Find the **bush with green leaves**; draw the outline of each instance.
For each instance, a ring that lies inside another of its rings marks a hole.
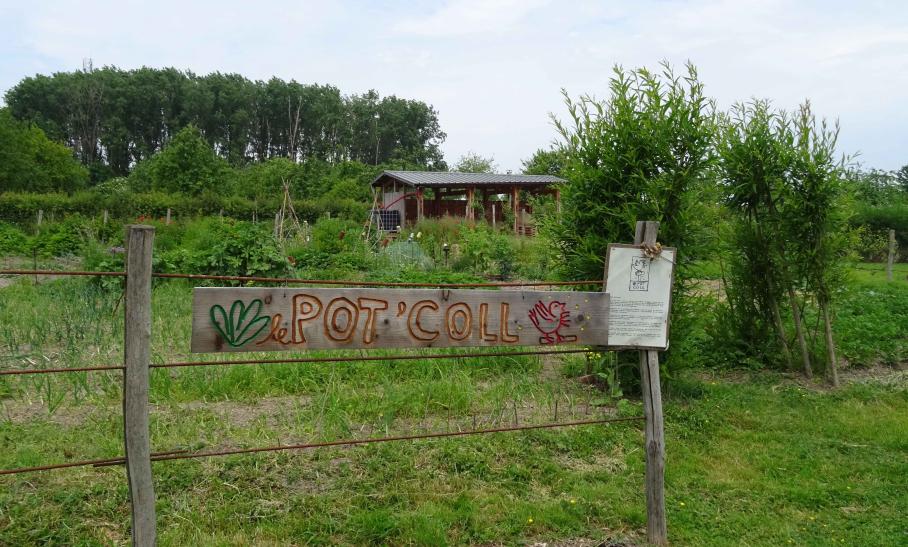
[[[36,234],[30,240],[31,252],[43,257],[75,255],[79,253],[86,242],[92,239],[92,232],[83,217],[73,214],[62,221],[45,223],[41,225]]]
[[[130,178],[134,188],[145,191],[150,190],[183,193],[189,195],[198,195],[206,190],[224,191],[227,184],[231,179],[232,171],[226,160],[218,156],[195,126],[189,125],[179,131],[163,149],[146,161],[139,163]]]
[[[306,277],[324,278],[329,271],[333,275],[344,275],[352,272],[364,270],[368,267],[371,256],[362,237],[362,228],[360,224],[351,220],[323,217],[309,225],[308,241],[304,240],[305,235],[293,233],[291,238],[284,243],[284,251],[296,268],[298,273]]]
[[[773,110],[767,101],[757,100],[735,106],[723,122],[718,147],[725,202],[732,216],[733,231],[727,241],[726,257],[729,264],[726,280],[728,326],[737,332],[732,338],[741,341],[750,355],[765,354],[765,347],[776,347],[786,367],[794,366],[785,319],[790,317],[804,373],[812,375],[812,346],[825,347],[828,373],[831,383],[837,383],[835,350],[829,309],[833,296],[843,285],[845,263],[857,241],[849,226],[850,208],[843,160],[834,157],[838,130],[816,120],[807,102],[792,119],[785,112]],[[817,306],[824,325],[823,341],[820,345],[811,340],[803,321],[805,307],[813,303]]]
[[[0,256],[5,255],[23,255],[29,253],[28,238],[18,227],[8,224],[0,223]]]
[[[290,264],[274,241],[269,225],[213,217],[199,220],[188,224],[178,247],[159,253],[157,262],[162,271],[204,274],[246,276],[287,276]]]
[[[73,156],[72,152],[65,146],[49,139],[41,129],[34,125],[14,119],[7,108],[1,108],[0,113],[0,192],[15,191],[48,192],[72,192],[85,187],[89,178],[89,173]]]
[[[513,274],[516,254],[509,237],[499,232],[493,231],[487,224],[481,223],[471,227],[467,227],[461,231],[461,244],[460,255],[457,260],[456,267],[480,274],[489,274],[507,278]]]
[[[606,100],[599,100],[587,95],[572,99],[564,92],[569,117],[567,121],[554,120],[561,137],[561,174],[568,181],[561,186],[561,211],[537,217],[540,235],[550,243],[552,268],[547,278],[602,279],[608,244],[633,242],[637,221],[660,221],[658,242],[679,248],[676,261],[671,320],[671,336],[673,340],[684,338],[694,326],[696,319],[686,296],[690,292],[693,275],[692,264],[713,252],[718,211],[713,174],[715,160],[713,143],[715,122],[713,102],[707,98],[694,66],[689,63],[682,75],[664,62],[660,73],[655,73],[643,68],[631,70],[614,67]],[[667,355],[670,367],[674,353],[670,350]]]
[[[541,229],[559,250],[562,274],[571,279],[593,279],[602,276],[604,259],[608,243],[628,243],[633,241],[636,220],[660,221],[659,242],[680,248],[676,270],[679,290],[686,288],[688,264],[705,253],[708,223],[713,214],[709,211],[710,169],[712,165],[713,107],[705,95],[694,66],[688,63],[685,74],[679,75],[667,64],[663,64],[661,74],[642,68],[628,71],[620,67],[614,67],[607,100],[600,101],[586,95],[574,101],[564,92],[570,117],[568,123],[554,120],[562,137],[565,156],[563,172],[568,181],[562,188],[562,213],[546,218]]]

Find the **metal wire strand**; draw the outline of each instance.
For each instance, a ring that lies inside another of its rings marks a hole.
[[[324,357],[261,359],[247,359],[208,361],[187,361],[164,363],[151,363],[148,368],[175,368],[205,366],[224,366],[241,365],[299,363],[337,363],[367,361],[401,361],[427,359],[446,359],[546,355],[589,353],[591,349],[565,349],[563,350],[544,350],[505,352],[487,352],[452,354],[412,354]],[[7,370],[0,371],[0,376],[7,375],[25,375],[55,373],[97,371],[126,370],[123,365],[102,365],[101,366],[62,368]]]
[[[642,416],[614,418],[503,427],[477,430],[468,430],[452,432],[440,432],[421,434],[359,439],[349,439],[323,442],[223,450],[215,451],[189,452],[185,450],[153,453],[150,457],[151,461],[159,461],[192,459],[221,456],[306,449],[337,446],[347,446],[451,437],[508,432],[569,427],[645,420]],[[125,464],[125,458],[121,457],[23,468],[0,470],[0,475],[7,475],[83,466],[101,467]]]
[[[453,283],[431,283],[325,280],[269,277],[171,273],[152,273],[153,277],[164,278],[236,281],[304,284],[309,285],[322,285],[368,287],[412,287],[437,288],[514,287],[567,286],[602,285],[604,280],[568,281],[503,282]],[[74,271],[7,269],[0,271],[0,275],[36,275],[59,276],[102,276],[125,277],[126,272],[100,271]]]

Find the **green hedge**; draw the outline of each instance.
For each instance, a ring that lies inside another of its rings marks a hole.
[[[893,228],[896,233],[896,238],[899,248],[899,254],[903,260],[908,256],[908,202],[877,206],[864,205],[859,207],[851,222],[856,226],[865,226],[870,232],[879,234],[888,238],[888,231]]]
[[[39,210],[44,210],[45,219],[52,214],[60,218],[70,214],[80,214],[87,217],[101,216],[106,209],[112,219],[128,219],[140,217],[163,218],[169,208],[175,217],[188,217],[216,215],[222,211],[226,216],[250,220],[255,212],[262,221],[272,218],[281,205],[280,195],[271,200],[257,202],[237,196],[224,196],[214,193],[207,193],[197,197],[157,192],[139,193],[119,192],[104,194],[90,191],[71,194],[49,193],[44,194],[7,192],[0,194],[0,218],[17,223],[34,223]],[[294,207],[301,219],[312,222],[318,217],[330,212],[333,217],[347,218],[352,220],[365,221],[367,217],[368,204],[347,199],[294,200]]]

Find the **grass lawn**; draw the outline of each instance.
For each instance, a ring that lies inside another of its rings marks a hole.
[[[642,543],[644,524],[642,423],[633,422],[564,429],[154,463],[159,537],[162,545],[335,544],[516,544],[542,541],[569,544],[582,540]],[[857,343],[871,331],[903,337],[908,284],[884,284],[870,275],[854,282],[837,313],[845,354],[876,367],[845,372],[845,386],[835,391],[779,373],[689,370],[674,373],[665,380],[667,508],[670,540],[676,545],[892,545],[908,543],[908,375],[902,350],[876,351],[891,341]],[[559,359],[518,357],[468,360],[248,366],[155,370],[152,374],[152,450],[225,448],[463,429],[481,427],[553,421],[557,401],[559,420],[641,415],[637,399],[604,400],[601,393],[572,379],[585,364],[582,356]],[[0,469],[122,454],[119,373],[0,378]],[[0,289],[0,364],[3,368],[117,363],[121,359],[122,313],[117,294],[82,280],[61,280],[34,286],[24,282]],[[0,544],[128,544],[130,520],[123,467],[88,468],[0,477]],[[185,359],[189,333],[189,285],[163,281],[155,287],[154,361]]]

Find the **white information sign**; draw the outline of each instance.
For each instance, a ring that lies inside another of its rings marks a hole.
[[[655,258],[648,258],[640,246],[613,244],[608,247],[606,289],[610,296],[609,328],[608,337],[610,347],[665,350],[668,346],[668,322],[671,303],[672,281],[676,252],[675,248],[663,248]]]

